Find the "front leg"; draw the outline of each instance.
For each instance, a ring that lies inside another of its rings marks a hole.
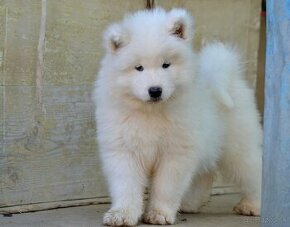
[[[189,185],[196,166],[196,160],[192,156],[192,151],[185,151],[179,154],[173,153],[168,153],[164,154],[154,174],[153,179],[151,191],[150,199],[147,211],[144,217],[144,222],[152,224],[158,224],[162,225],[167,224],[172,224],[175,222],[176,214],[179,208],[182,197],[184,193]]]
[[[133,154],[127,153],[119,153],[123,151],[113,152],[109,154],[103,155],[104,171],[107,177],[108,182],[112,201],[112,205],[109,211],[104,215],[103,220],[103,224],[111,226],[133,226],[137,224],[139,219],[142,214],[143,204],[143,196],[144,186],[146,179],[145,175],[137,163],[137,160],[135,159]]]

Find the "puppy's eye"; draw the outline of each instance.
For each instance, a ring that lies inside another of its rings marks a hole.
[[[163,62],[162,68],[164,68],[165,69],[170,67],[171,63],[167,62],[165,62],[164,64]]]
[[[141,65],[136,65],[135,68],[137,71],[143,71],[144,69],[145,68]]]

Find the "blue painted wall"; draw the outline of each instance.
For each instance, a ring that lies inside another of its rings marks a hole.
[[[261,221],[263,227],[290,227],[290,0],[267,0],[267,38],[266,61],[265,96],[264,132],[263,178],[262,214]]]

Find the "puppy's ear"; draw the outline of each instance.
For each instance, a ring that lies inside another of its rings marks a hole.
[[[114,24],[109,27],[108,28],[104,34],[104,44],[107,51],[113,53],[117,53],[120,49],[126,45],[127,45],[128,41],[129,41],[128,34],[123,27],[119,24]]]
[[[193,27],[194,26],[193,19],[186,10],[182,9],[174,9],[168,12],[168,16],[169,20],[168,21],[168,25],[169,33],[172,35],[185,40],[188,41],[190,41],[193,37],[194,30]]]

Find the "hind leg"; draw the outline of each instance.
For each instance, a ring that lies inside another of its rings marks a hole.
[[[211,173],[207,172],[202,174],[195,177],[190,186],[183,197],[182,202],[180,207],[180,211],[186,213],[198,213],[201,207],[209,200],[211,192],[211,188],[213,181],[213,177]]]
[[[222,171],[241,187],[242,198],[239,204],[233,209],[236,213],[244,215],[253,215],[257,216],[260,215],[261,199],[262,164],[262,131],[261,126],[259,123],[259,115],[255,103],[255,99],[252,91],[241,81],[237,80],[233,85],[233,87],[231,91],[235,101],[235,107],[225,115],[226,129],[225,140],[223,146],[224,155],[221,158],[221,167]]]
[[[232,139],[227,143],[225,148],[225,152],[220,163],[221,168],[223,173],[224,173],[232,179],[241,187],[242,198],[240,202],[234,207],[234,211],[239,214],[244,215],[252,215],[256,216],[260,215],[261,197],[261,190],[262,168],[262,155],[261,146],[256,138],[257,137],[250,138],[244,134]]]
[[[258,216],[260,215],[261,199],[261,195],[262,173],[262,158],[258,151],[256,153],[248,156],[244,155],[240,160],[236,161],[237,165],[236,169],[240,172],[236,174],[236,179],[237,183],[241,186],[242,197],[240,202],[233,209],[237,214]]]

